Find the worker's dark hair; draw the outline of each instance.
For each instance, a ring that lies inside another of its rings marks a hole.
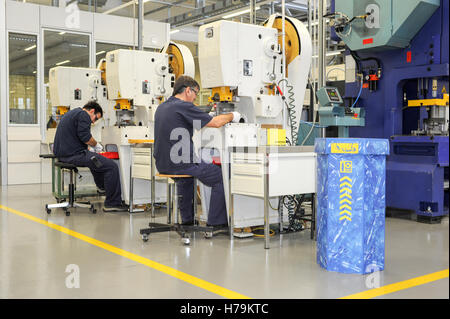
[[[200,87],[196,80],[189,76],[183,75],[176,80],[176,81],[174,85],[173,93],[172,95],[174,96],[178,94],[183,93],[187,87],[194,88],[199,90],[201,88]]]
[[[95,114],[100,113],[103,118],[103,111],[100,105],[95,101],[90,101],[84,105],[83,108],[84,109],[88,110],[88,111],[93,109],[95,110]]]

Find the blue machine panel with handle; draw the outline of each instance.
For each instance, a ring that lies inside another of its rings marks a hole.
[[[343,14],[349,20],[355,17],[359,17],[345,27],[340,34],[342,39],[350,49],[354,51],[375,49],[382,50],[400,48],[404,48],[408,46],[411,40],[429,19],[439,6],[439,0],[362,0],[355,1],[343,0],[336,0],[335,5],[335,11]],[[362,17],[368,14],[364,19]]]

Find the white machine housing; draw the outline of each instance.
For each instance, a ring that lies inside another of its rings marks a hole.
[[[88,101],[95,100],[101,105],[105,104],[107,100],[107,95],[106,86],[101,84],[101,71],[97,69],[58,66],[49,70],[49,90],[51,102],[53,106],[63,106],[68,107],[71,109],[84,106]]]
[[[158,97],[165,97],[170,96],[172,84],[175,82],[175,75],[169,74],[168,55],[164,53],[151,52],[135,50],[118,49],[114,51],[108,52],[106,56],[106,78],[108,90],[108,96],[110,100],[124,99],[133,100],[133,106],[148,106],[154,104],[152,100]]]
[[[53,107],[66,107],[70,110],[76,108],[83,107],[88,101],[96,101],[105,110],[108,103],[106,86],[101,84],[101,70],[89,68],[73,67],[57,66],[49,70],[49,90],[51,103]],[[103,118],[92,126],[91,133],[97,141],[101,141],[101,130]],[[53,143],[56,130],[55,128],[49,128],[46,133],[46,142],[49,144]]]

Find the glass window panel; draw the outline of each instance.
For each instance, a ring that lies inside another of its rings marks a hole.
[[[118,49],[132,49],[133,47],[131,46],[115,44],[108,43],[96,42],[96,66],[98,66],[98,64],[102,58],[105,58],[107,53]]]
[[[82,67],[89,67],[89,35],[78,34],[62,31],[56,31],[44,30],[44,82],[46,85],[46,97],[47,105],[46,122],[48,123],[52,118],[55,122],[57,119],[57,106],[53,106],[51,103],[48,87],[47,85],[49,80],[49,70],[54,67],[59,66]]]
[[[15,124],[37,124],[37,79],[36,75],[37,63],[37,36],[17,33],[9,33],[9,118],[9,122]]]

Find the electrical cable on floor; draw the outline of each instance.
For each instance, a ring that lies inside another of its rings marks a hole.
[[[253,228],[252,231],[254,237],[264,237],[264,234],[258,234],[254,232],[257,231],[262,230],[264,233],[264,228],[262,227],[255,227],[257,228]],[[272,229],[270,229],[269,232],[269,236],[271,237],[275,235],[275,231]]]

